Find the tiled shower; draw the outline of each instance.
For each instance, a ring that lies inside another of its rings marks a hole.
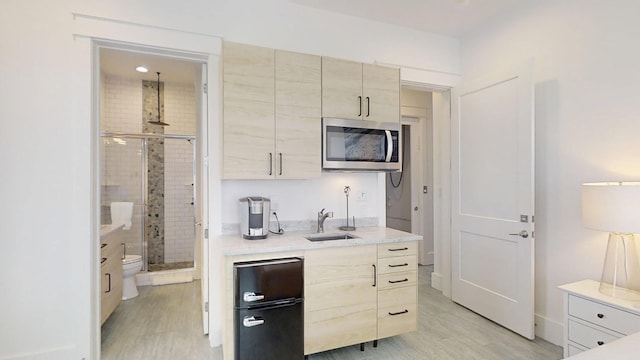
[[[110,223],[109,203],[116,201],[130,201],[134,203],[132,229],[125,232],[125,250],[127,254],[142,255],[146,260],[142,270],[167,270],[193,267],[195,247],[195,162],[196,108],[194,84],[160,82],[160,113],[163,120],[171,125],[163,127],[146,123],[149,117],[157,117],[157,82],[123,78],[119,76],[102,73],[100,82],[101,136],[100,152],[101,198],[101,223]]]

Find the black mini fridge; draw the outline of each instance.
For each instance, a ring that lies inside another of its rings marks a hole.
[[[234,263],[235,294],[234,315],[235,349],[235,360],[289,360],[300,360],[304,358],[303,286],[303,260],[299,258],[287,258],[274,260]]]

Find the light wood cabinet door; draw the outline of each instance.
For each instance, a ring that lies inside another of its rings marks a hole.
[[[302,179],[320,177],[321,171],[321,58],[317,56],[276,50],[275,57],[275,177],[283,179]]]
[[[348,61],[326,57],[322,57],[322,117],[332,117],[358,120],[362,119],[362,64],[357,62]]]
[[[252,46],[228,42],[224,42],[223,49],[223,152],[223,179],[267,179],[272,178],[275,171],[274,137],[275,133],[274,66],[275,57],[273,49]]]
[[[362,72],[363,76],[363,119],[380,122],[392,122],[396,123],[400,121],[400,80],[399,69],[368,64],[363,64]]]
[[[368,341],[375,340],[377,335],[377,287],[375,287],[375,266],[377,258],[377,245],[359,246],[324,249],[305,251],[305,354],[309,354]]]

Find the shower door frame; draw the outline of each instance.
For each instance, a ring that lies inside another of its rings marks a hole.
[[[141,140],[141,155],[142,159],[141,164],[141,188],[143,204],[143,213],[141,217],[141,228],[142,236],[141,253],[143,261],[142,268],[142,272],[148,272],[148,246],[146,232],[146,220],[148,216],[148,139],[167,139],[188,140],[192,141],[192,162],[193,166],[192,173],[193,184],[192,189],[192,193],[193,201],[196,202],[197,170],[196,152],[197,150],[197,139],[195,135],[160,134],[146,133],[133,133],[106,131],[102,131],[99,138],[112,138],[137,139]],[[197,246],[198,244],[196,222],[196,211],[193,207],[194,217],[194,233],[193,244],[194,250],[193,267],[184,269],[196,269]]]

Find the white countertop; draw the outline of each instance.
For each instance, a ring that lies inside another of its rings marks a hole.
[[[573,360],[601,360],[605,359],[626,360],[635,360],[639,358],[640,350],[640,333],[634,333],[601,346],[567,358]]]
[[[337,247],[399,242],[422,240],[422,236],[393,229],[384,227],[363,227],[353,231],[347,231],[347,233],[358,237],[353,239],[320,241],[310,241],[304,238],[305,235],[311,235],[315,233],[303,232],[288,232],[282,235],[270,234],[266,239],[256,240],[251,240],[243,239],[241,235],[221,235],[216,237],[216,241],[219,241],[222,249],[222,255],[227,256],[259,254],[292,251]],[[342,231],[332,230],[324,232],[325,234],[338,233],[345,233]]]
[[[100,236],[101,238],[109,235],[118,230],[122,229],[124,226],[124,224],[102,224],[104,225],[100,225]]]

